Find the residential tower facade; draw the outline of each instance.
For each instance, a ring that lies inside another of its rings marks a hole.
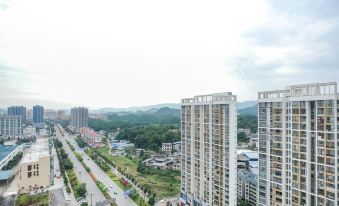
[[[84,127],[88,127],[88,109],[83,107],[76,107],[71,109],[71,126],[77,129]]]
[[[44,107],[43,107],[39,105],[35,105],[37,106],[33,106],[33,123],[36,124],[42,124],[44,121]]]
[[[0,115],[0,136],[10,136],[22,134],[22,120],[21,116],[17,115]]]
[[[317,205],[332,206],[339,205],[338,198],[338,130],[338,123],[339,101],[336,83],[321,83],[313,84],[289,86],[282,90],[259,92],[258,96],[259,104],[259,126],[258,130],[259,148],[259,170],[258,193],[258,201],[260,206],[269,205],[277,206],[284,205]]]
[[[22,106],[12,106],[7,108],[8,112],[8,115],[17,115],[21,116],[22,124],[25,124],[26,122],[26,107]]]
[[[194,98],[182,99],[181,106],[181,152],[182,156],[181,171],[180,201],[181,205],[206,205],[210,206],[215,205],[222,206],[229,205],[231,206],[236,205],[237,189],[237,128],[237,119],[236,96],[231,93],[217,93],[215,94],[196,96]]]

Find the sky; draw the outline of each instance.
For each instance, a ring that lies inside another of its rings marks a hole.
[[[72,106],[86,106],[91,108],[110,107],[121,107],[180,102],[181,98],[192,97],[196,95],[230,91],[238,96],[238,101],[256,100],[258,91],[278,89],[282,89],[287,85],[319,82],[338,81],[339,77],[339,0],[324,0],[320,1],[304,0],[269,1],[261,0],[218,1],[182,0],[165,1],[161,0],[100,0],[96,1],[80,0],[0,0],[0,107],[16,104],[30,105],[41,104],[53,108],[60,108]]]

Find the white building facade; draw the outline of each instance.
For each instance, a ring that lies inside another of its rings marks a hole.
[[[237,191],[237,121],[236,96],[231,93],[218,93],[216,94],[196,96],[193,98],[183,99],[181,105],[181,156],[182,154],[181,169],[180,205],[206,205],[231,206],[236,205]]]
[[[242,199],[242,200],[247,202],[250,206],[256,206],[257,204],[257,198],[256,200],[257,192],[257,175],[250,171],[240,171],[238,172],[237,181],[237,195],[238,199]]]
[[[101,144],[102,140],[102,135],[101,135],[93,130],[93,129],[86,127],[85,127],[78,129],[80,130],[81,138],[89,144],[89,145],[94,146],[99,146]]]
[[[289,86],[284,90],[259,92],[258,96],[259,100],[259,126],[258,130],[259,146],[259,170],[258,193],[258,201],[260,206],[269,205],[319,205],[333,206],[339,205],[338,198],[338,130],[338,121],[339,104],[336,83],[320,83],[318,84],[313,84]]]
[[[173,148],[173,147],[172,143],[162,143],[162,152],[169,153],[171,153]]]
[[[22,134],[22,117],[19,115],[0,115],[0,136],[11,136],[18,135]]]
[[[76,129],[78,129],[84,127],[88,127],[88,109],[83,107],[76,107],[71,109],[71,126]]]

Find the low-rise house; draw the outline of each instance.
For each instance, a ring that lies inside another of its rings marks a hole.
[[[173,149],[173,147],[172,143],[162,143],[162,152],[167,153],[171,153]]]
[[[111,145],[113,150],[114,149],[119,150],[128,148],[129,147],[134,147],[134,144],[133,143],[129,143],[129,141],[123,140],[118,141],[120,142],[116,141],[114,141]]]
[[[177,141],[179,142],[174,142],[173,145],[173,150],[175,150],[177,152],[181,152],[181,141]]]
[[[258,138],[257,133],[255,134],[251,134],[249,137],[250,141],[250,145],[253,147],[258,148]]]
[[[257,175],[249,171],[239,171],[237,174],[237,197],[238,199],[242,199],[249,203],[249,205],[254,206],[258,205],[257,204]]]
[[[248,170],[253,172],[256,174],[258,174],[258,153],[257,151],[245,150],[238,150],[237,161],[237,166],[238,170]]]
[[[30,125],[28,126],[23,129],[23,135],[26,136],[35,136],[36,134],[36,128]]]
[[[102,135],[101,135],[93,130],[93,129],[86,127],[84,127],[80,129],[81,138],[85,141],[92,147],[99,147],[103,146],[102,141]]]
[[[146,163],[146,166],[154,168],[157,168],[165,170],[171,169],[176,170],[180,170],[181,167],[180,160],[178,162],[177,157],[179,155],[171,155],[170,157],[166,157],[158,156],[154,155],[156,156],[153,156],[149,159],[145,160],[144,163]]]
[[[39,138],[31,147],[24,156],[20,164],[19,177],[20,177],[19,186],[19,193],[29,193],[33,191],[42,190],[47,188],[50,184],[51,180],[50,175],[51,175],[50,168],[50,158],[49,147],[47,138]]]

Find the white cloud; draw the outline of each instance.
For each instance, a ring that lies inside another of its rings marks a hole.
[[[154,104],[164,102],[179,102],[180,98],[212,92],[231,91],[237,94],[240,100],[255,99],[257,90],[265,89],[292,81],[302,72],[309,71],[304,68],[311,64],[315,65],[327,58],[333,65],[332,50],[337,44],[329,41],[327,35],[332,33],[337,23],[337,15],[332,4],[324,7],[332,12],[320,14],[299,4],[295,6],[300,12],[299,16],[293,12],[289,12],[294,5],[286,4],[273,5],[264,0],[252,1],[203,1],[189,0],[185,1],[133,0],[122,1],[102,0],[98,1],[80,0],[32,0],[28,1],[12,0],[6,3],[6,8],[0,11],[0,60],[23,70],[25,75],[16,75],[17,81],[8,83],[14,84],[18,90],[31,94],[32,98],[59,101],[98,107],[105,106],[124,106]],[[277,79],[274,83],[267,80]]]

